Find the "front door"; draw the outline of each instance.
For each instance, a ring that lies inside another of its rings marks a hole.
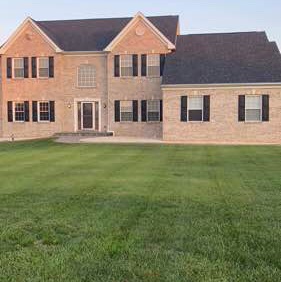
[[[93,128],[94,122],[94,118],[93,103],[91,102],[83,102],[82,105],[82,125],[84,130],[92,130]]]

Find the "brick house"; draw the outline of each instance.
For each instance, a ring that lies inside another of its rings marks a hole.
[[[39,21],[27,18],[0,49],[2,77],[0,103],[0,137],[42,137],[61,132],[112,132],[117,136],[131,136],[163,139],[169,141],[204,142],[242,142],[281,143],[281,56],[276,44],[268,40],[264,32],[185,35],[180,35],[178,16],[145,17],[142,13],[138,13],[132,18],[92,19],[81,20]]]

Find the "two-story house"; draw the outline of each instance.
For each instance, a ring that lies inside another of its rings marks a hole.
[[[132,18],[90,19],[81,20],[39,21],[27,18],[0,49],[2,74],[0,122],[0,137],[39,137],[48,136],[61,132],[97,132],[112,133],[117,136],[131,136],[163,139],[169,141],[204,142],[244,142],[281,143],[281,56],[276,44],[268,41],[266,34],[262,32],[186,35],[180,35],[179,16],[145,17],[142,13],[138,13]]]

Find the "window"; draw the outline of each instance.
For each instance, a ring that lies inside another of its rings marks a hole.
[[[15,121],[25,121],[25,107],[23,102],[15,102],[14,105]]]
[[[160,75],[160,55],[158,54],[150,54],[148,55],[147,56],[147,72],[148,76],[157,77],[161,76]]]
[[[42,58],[38,58],[38,67],[39,65],[38,72],[38,77],[41,78],[48,78],[49,76],[49,58],[47,57],[40,57]]]
[[[78,87],[95,87],[96,85],[96,70],[95,66],[91,65],[81,65],[78,69]]]
[[[39,121],[49,121],[50,119],[49,106],[49,102],[39,102],[38,107],[39,105],[39,111],[38,109],[39,117]]]
[[[132,101],[120,101],[120,113],[121,121],[133,121],[133,112]]]
[[[132,55],[122,55],[120,56],[121,62],[120,66],[121,68],[121,75],[122,77],[126,77],[133,76],[133,59]]]
[[[24,78],[24,59],[22,58],[14,58],[13,60],[14,74],[14,78]]]
[[[245,96],[245,120],[248,121],[261,121],[262,117],[262,102],[261,95],[247,95],[249,96]]]
[[[188,120],[191,121],[202,121],[203,119],[203,96],[190,96],[192,97],[188,97]]]
[[[155,121],[160,121],[160,100],[148,100],[147,103],[147,120],[152,122]]]

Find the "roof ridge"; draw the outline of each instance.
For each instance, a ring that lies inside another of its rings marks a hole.
[[[199,33],[183,34],[177,36],[182,36],[182,37],[186,36],[201,35],[225,35],[230,34],[228,35],[235,34],[241,34],[258,33],[265,33],[266,35],[266,31],[243,31],[239,32],[217,32],[211,33],[213,32],[207,33]]]
[[[133,17],[111,17],[113,18],[107,17],[109,18],[89,18],[71,19],[66,19],[48,20],[36,20],[32,19],[36,22],[62,22],[79,21],[96,20],[126,20],[133,19]],[[161,15],[157,16],[144,16],[149,19],[150,18],[156,18],[171,17],[175,17],[179,18],[179,15]]]

